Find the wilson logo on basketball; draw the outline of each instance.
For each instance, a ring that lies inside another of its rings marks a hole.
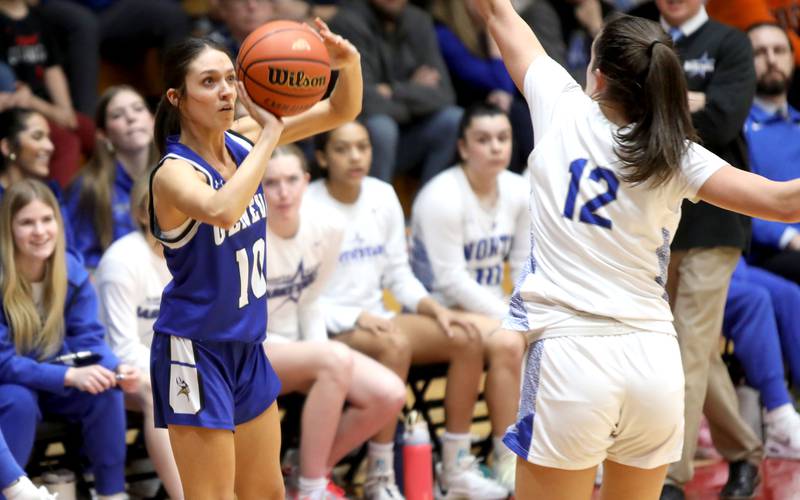
[[[310,43],[306,39],[300,38],[293,42],[291,46],[291,50],[296,51],[310,51],[311,47]]]
[[[268,77],[269,84],[275,85],[286,86],[296,88],[321,88],[327,86],[327,76],[317,76],[309,77],[302,71],[290,71],[286,69],[269,66]]]

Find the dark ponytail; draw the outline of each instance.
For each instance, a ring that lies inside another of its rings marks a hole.
[[[202,52],[208,48],[222,52],[230,56],[225,48],[213,40],[205,38],[190,37],[174,45],[166,51],[163,63],[164,93],[156,109],[154,131],[154,140],[160,154],[164,155],[167,137],[180,133],[180,111],[177,105],[173,105],[167,97],[167,90],[176,88],[178,96],[178,104],[182,100],[185,94],[185,80],[190,65]]]
[[[622,180],[634,184],[648,183],[653,188],[670,180],[678,170],[689,146],[688,140],[695,140],[696,136],[688,106],[688,89],[680,60],[674,50],[672,41],[658,24],[641,18],[623,15],[615,18],[606,25],[595,43],[595,69],[600,69],[608,83],[600,99],[623,110],[631,122],[630,126],[619,130],[616,137],[618,144],[616,152],[622,163]]]

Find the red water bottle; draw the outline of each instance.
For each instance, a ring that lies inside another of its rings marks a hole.
[[[406,423],[406,431],[404,435],[403,458],[403,473],[404,495],[407,500],[433,500],[433,478],[432,447],[426,422],[420,418],[418,412],[410,411]]]

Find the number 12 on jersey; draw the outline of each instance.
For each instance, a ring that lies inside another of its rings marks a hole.
[[[612,221],[595,213],[598,209],[616,200],[619,181],[612,170],[598,166],[590,171],[588,178],[596,183],[605,182],[607,191],[586,202],[580,209],[579,216],[579,222],[600,226],[608,229],[612,229]],[[568,219],[573,220],[583,174],[587,164],[588,159],[576,159],[569,165],[570,181],[563,214]]]
[[[250,266],[250,261],[247,248],[242,248],[236,251],[235,255],[239,270],[240,284],[239,309],[245,307],[249,302],[249,290],[252,286],[253,295],[257,298],[263,297],[267,290],[267,286],[265,272],[265,261],[266,245],[264,237],[254,241],[252,248],[253,263],[251,271]]]

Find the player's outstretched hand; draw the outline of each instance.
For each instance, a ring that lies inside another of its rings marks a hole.
[[[141,377],[141,373],[139,369],[133,366],[125,364],[120,364],[117,368],[116,372],[117,385],[126,393],[134,393],[138,391],[140,387]]]
[[[244,85],[241,81],[237,81],[237,94],[239,101],[244,107],[251,118],[256,121],[261,128],[275,131],[279,136],[282,131],[284,125],[281,119],[255,103],[246,92]]]
[[[357,49],[347,40],[341,36],[332,32],[326,23],[318,17],[314,22],[327,49],[330,57],[331,68],[335,70],[343,68],[352,64],[360,64],[360,55]]]

